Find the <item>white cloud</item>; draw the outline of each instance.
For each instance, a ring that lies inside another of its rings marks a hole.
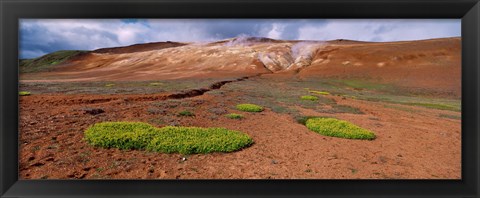
[[[22,19],[20,24],[21,42],[21,57],[33,57],[43,52],[43,54],[59,50],[91,50],[100,48],[122,46],[148,42],[172,41],[189,42],[203,42],[223,39],[240,35],[260,36],[278,39],[322,40],[343,39],[370,41],[390,41],[423,39],[456,36],[460,36],[460,20],[410,20],[406,19],[398,20],[359,19],[353,20],[338,20],[306,19],[296,20],[292,19],[286,20],[278,19],[231,19],[214,20],[204,19],[168,19],[134,20],[128,21],[117,19]]]
[[[371,20],[327,20],[327,24],[323,26],[319,26],[309,25],[299,28],[299,34],[298,39],[303,40],[322,40],[345,39],[368,41],[389,41],[412,40],[446,37],[460,36],[460,24],[459,20],[419,20],[421,19],[413,20],[385,20],[373,19]]]

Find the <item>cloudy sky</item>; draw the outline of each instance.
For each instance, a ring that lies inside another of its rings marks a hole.
[[[267,37],[275,39],[321,40],[346,39],[381,42],[386,41],[416,40],[423,39],[461,36],[461,23],[459,19],[380,19],[297,19],[202,19],[110,19],[21,19],[20,24],[20,58],[32,58],[41,56],[45,54],[60,50],[90,50],[107,47],[124,46],[138,43],[168,41],[204,42],[235,37],[241,35],[263,37]]]

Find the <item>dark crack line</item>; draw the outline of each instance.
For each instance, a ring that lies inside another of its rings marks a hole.
[[[243,81],[252,77],[257,77],[263,75],[261,74],[257,74],[257,75],[239,78],[238,79],[225,81],[216,82],[212,84],[207,88],[194,89],[186,91],[179,93],[172,94],[167,97],[167,99],[182,99],[194,97],[202,95],[207,92],[214,90],[219,89],[226,84],[230,83],[235,82]]]

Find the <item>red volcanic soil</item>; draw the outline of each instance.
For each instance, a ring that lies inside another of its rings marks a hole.
[[[207,94],[189,99],[183,99],[182,103],[194,108],[195,117],[180,117],[172,116],[182,109],[174,108],[153,114],[147,113],[151,105],[162,100],[155,97],[147,100],[142,96],[129,96],[130,100],[123,99],[124,95],[97,96],[93,95],[34,95],[20,98],[20,179],[65,179],[69,178],[96,179],[108,178],[121,179],[141,179],[248,178],[276,179],[281,178],[363,179],[374,178],[378,179],[407,178],[411,179],[440,178],[457,179],[461,178],[461,132],[460,121],[446,118],[439,118],[437,114],[452,112],[399,105],[399,107],[409,108],[417,113],[391,108],[385,108],[385,103],[354,100],[331,96],[338,104],[348,105],[358,108],[366,114],[334,114],[340,119],[344,119],[375,132],[378,138],[372,141],[352,140],[323,136],[310,131],[304,126],[295,122],[289,115],[276,113],[268,109],[260,113],[251,113],[239,112],[230,107],[235,106],[237,96],[243,94],[239,92],[220,97]],[[254,145],[239,151],[230,153],[197,154],[193,155],[167,154],[134,150],[103,149],[87,145],[83,139],[83,132],[89,126],[95,123],[105,121],[137,121],[150,122],[160,117],[166,119],[164,124],[154,124],[159,127],[173,123],[185,126],[224,127],[245,132],[255,140]],[[245,114],[246,118],[242,120],[232,120],[208,111],[215,108],[223,108],[230,112]],[[102,108],[106,112],[95,115],[84,113],[85,108]],[[333,115],[314,112],[310,110],[299,108],[300,111],[308,115]]]
[[[61,82],[76,81],[134,81],[168,79],[232,77],[252,76],[259,74],[273,74],[281,76],[304,78],[343,78],[368,80],[380,83],[386,83],[409,88],[424,88],[449,92],[456,96],[460,96],[461,86],[461,38],[450,38],[413,41],[379,43],[339,40],[323,42],[317,41],[286,41],[256,38],[234,39],[205,44],[169,42],[142,44],[124,47],[100,49],[86,53],[63,63],[50,72],[21,74],[20,78],[26,82],[39,81],[57,81]]]
[[[450,38],[448,39],[436,39],[421,41],[357,44],[338,46],[329,46],[315,54],[314,62],[308,67],[300,71],[298,75],[305,78],[333,77],[344,78],[370,79],[377,82],[388,83],[411,88],[423,88],[449,91],[459,96],[461,92],[461,49],[461,42],[460,38]]]

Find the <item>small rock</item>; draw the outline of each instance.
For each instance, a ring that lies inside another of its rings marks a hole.
[[[100,114],[106,112],[102,109],[98,108],[84,108],[83,110],[85,115],[86,114],[95,115]]]

